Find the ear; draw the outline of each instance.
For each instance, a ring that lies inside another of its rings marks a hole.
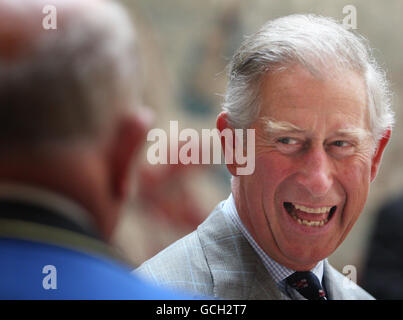
[[[220,136],[222,148],[226,161],[225,160],[228,171],[234,176],[237,176],[237,165],[235,159],[235,138],[234,129],[228,123],[228,116],[226,112],[221,112],[217,117],[216,126],[220,133]],[[232,145],[228,145],[225,136],[222,134],[225,129],[228,129],[232,131]],[[232,159],[227,157],[228,154],[232,154]]]
[[[111,186],[113,194],[118,201],[124,201],[128,195],[131,169],[134,161],[140,152],[145,140],[147,130],[150,128],[149,121],[145,121],[141,115],[127,114],[121,118],[117,126],[115,135],[111,142],[110,148],[109,161],[111,177]]]
[[[379,170],[379,166],[381,162],[382,156],[391,136],[391,129],[387,129],[384,135],[378,142],[377,148],[372,158],[371,171],[371,182],[374,180]]]

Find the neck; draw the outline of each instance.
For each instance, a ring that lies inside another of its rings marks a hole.
[[[111,221],[105,221],[108,216],[104,212],[107,208],[103,190],[101,186],[105,186],[106,177],[104,173],[103,163],[92,152],[72,153],[67,153],[50,155],[43,157],[37,157],[5,159],[0,159],[0,181],[3,183],[15,183],[38,187],[55,192],[77,203],[90,213],[97,228],[106,239],[110,236],[108,225]]]

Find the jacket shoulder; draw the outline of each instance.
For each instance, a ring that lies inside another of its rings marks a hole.
[[[143,277],[159,286],[171,287],[182,291],[199,295],[212,296],[212,280],[209,269],[198,234],[197,230],[178,240],[138,267],[134,273]]]
[[[326,284],[326,288],[329,292],[332,299],[335,300],[374,300],[375,298],[362,288],[353,281],[348,278],[342,274],[334,268],[326,261],[325,268],[325,273],[324,275]]]
[[[194,232],[179,240],[140,266],[136,271],[159,285],[165,285],[207,296],[228,299],[245,299],[249,297],[251,288],[255,275],[255,271],[258,265],[256,255],[240,231],[224,214],[220,203],[204,222]]]

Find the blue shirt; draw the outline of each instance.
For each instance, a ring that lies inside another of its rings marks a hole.
[[[191,299],[183,293],[157,287],[144,281],[131,273],[132,267],[117,255],[114,250],[105,243],[90,235],[93,228],[90,214],[70,200],[50,191],[23,185],[0,184],[0,299],[27,299],[31,300],[44,299],[82,299],[157,300],[174,300]],[[54,223],[61,220],[65,225],[65,220],[72,221],[74,226],[80,227],[72,230],[58,226]]]

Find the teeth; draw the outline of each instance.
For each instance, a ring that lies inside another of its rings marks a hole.
[[[288,212],[294,219],[296,221],[300,224],[305,225],[311,227],[320,227],[326,224],[329,220],[329,216],[326,218],[322,220],[316,221],[318,220],[311,220],[301,219],[293,209],[299,209],[297,210],[309,213],[320,214],[330,213],[330,212],[333,207],[331,206],[327,207],[315,208],[311,208],[296,204],[290,203],[285,203],[287,204],[286,209]]]
[[[326,213],[330,211],[332,207],[331,206],[329,207],[313,208],[309,208],[301,205],[293,204],[295,208],[301,211],[309,213],[314,213],[319,214]]]
[[[328,222],[328,220],[327,218],[323,220],[319,221],[311,221],[303,219],[298,218],[297,216],[293,214],[292,216],[299,224],[303,224],[304,225],[317,227],[322,226]]]

